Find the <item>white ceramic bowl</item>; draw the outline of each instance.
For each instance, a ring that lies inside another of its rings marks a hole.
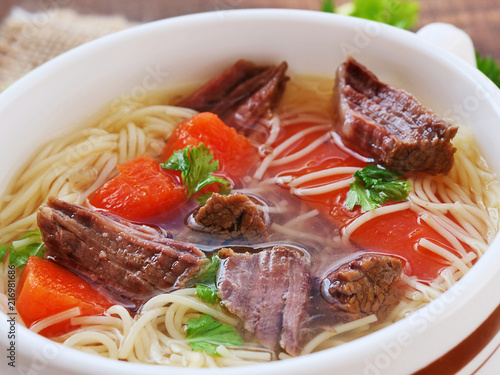
[[[367,65],[383,80],[409,91],[442,116],[449,117],[473,128],[487,160],[496,172],[500,172],[500,158],[496,157],[500,136],[500,91],[475,69],[455,56],[419,39],[415,34],[379,24],[358,19],[308,11],[278,10],[242,10],[216,12],[170,19],[133,28],[85,45],[59,57],[32,72],[0,95],[0,186],[4,185],[17,167],[22,164],[42,140],[57,131],[80,124],[121,94],[141,96],[147,90],[189,82],[199,82],[240,58],[263,62],[288,61],[290,74],[299,73],[333,76],[335,69],[349,53]],[[404,320],[349,344],[303,357],[252,367],[198,370],[147,366],[108,360],[63,347],[18,326],[16,346],[16,365],[26,373],[53,374],[231,374],[405,374],[417,371],[442,356],[472,333],[500,304],[500,246],[498,237],[485,255],[462,280],[442,297]],[[0,318],[0,339],[4,348],[9,346],[7,318],[3,314]],[[6,355],[2,349],[2,369],[6,369]]]

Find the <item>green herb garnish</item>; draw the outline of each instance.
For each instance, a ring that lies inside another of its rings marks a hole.
[[[402,175],[382,168],[375,165],[369,165],[354,173],[355,181],[350,184],[350,189],[345,204],[352,211],[356,205],[361,206],[362,212],[373,210],[381,206],[381,204],[388,202],[397,202],[406,200],[410,191],[410,183],[405,180],[401,180]]]
[[[235,330],[233,326],[222,323],[208,315],[203,314],[198,318],[190,318],[187,322],[186,338],[190,345],[192,350],[197,351],[205,351],[207,354],[219,356],[217,352],[217,348],[219,345],[230,346],[239,346],[243,344],[243,340],[239,334]]]
[[[0,260],[4,258],[4,257],[8,250],[10,254],[9,259],[9,264],[13,265],[17,268],[25,266],[30,256],[34,255],[39,257],[43,257],[45,250],[40,231],[38,230],[33,230],[27,232],[17,240],[12,242],[10,245],[0,244]]]
[[[335,10],[335,8],[333,0],[323,0],[321,10],[326,12],[342,14],[362,18],[379,22],[405,29],[411,29],[417,22],[419,15],[420,4],[416,1],[392,0],[355,0],[342,5]]]
[[[324,12],[331,13],[335,13],[335,8],[334,1],[332,0],[323,0],[321,7],[321,11]]]
[[[490,56],[485,57],[481,57],[476,50],[476,58],[477,68],[483,73],[491,80],[495,83],[496,86],[500,88],[500,67],[499,63]]]
[[[201,205],[205,205],[208,200],[212,196],[213,192],[209,192],[207,193],[198,195],[195,199],[197,203]],[[229,195],[231,191],[231,187],[221,186],[220,186],[219,190],[219,194],[222,195]]]
[[[196,284],[196,295],[203,301],[207,303],[214,304],[219,300],[218,294],[217,293],[217,289],[215,285],[208,286],[201,284]]]
[[[182,183],[186,186],[188,198],[190,198],[204,187],[212,183],[218,183],[224,186],[230,186],[230,182],[222,177],[213,175],[219,168],[219,160],[213,160],[213,154],[202,142],[197,146],[188,146],[184,149],[175,151],[168,161],[160,164],[162,168],[181,172]]]
[[[216,282],[215,281],[218,270],[220,266],[220,258],[216,253],[215,255],[209,256],[207,261],[196,275],[190,280],[189,280],[188,284],[193,285],[198,284],[209,285]]]
[[[217,273],[219,269],[220,265],[220,259],[217,254],[208,258],[208,260],[203,267],[187,284],[189,286],[196,285],[196,294],[199,298],[205,302],[213,304],[219,300],[217,293],[217,287],[216,283]]]

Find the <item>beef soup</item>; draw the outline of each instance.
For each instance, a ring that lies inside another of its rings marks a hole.
[[[287,76],[287,62],[264,66],[243,60],[221,70],[220,74],[191,93],[168,97],[159,94],[102,118],[97,124],[47,144],[10,185],[1,206],[0,243],[13,243],[1,266],[6,272],[10,257],[19,263],[18,313],[29,329],[71,347],[111,358],[135,362],[197,367],[229,366],[281,360],[341,345],[402,319],[446,291],[470,269],[486,250],[498,230],[499,182],[486,165],[469,129],[445,122],[406,91],[382,83],[369,69],[350,57],[337,70],[335,77],[322,78]]]

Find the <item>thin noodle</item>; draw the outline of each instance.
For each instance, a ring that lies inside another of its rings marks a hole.
[[[319,171],[310,173],[294,179],[289,183],[289,187],[296,187],[304,183],[310,182],[316,179],[332,176],[345,174],[352,175],[361,168],[353,167],[337,167],[335,168],[326,169]]]
[[[366,223],[373,218],[381,216],[387,214],[405,210],[411,207],[410,202],[403,202],[387,206],[381,207],[375,210],[367,212],[362,215],[354,220],[352,222],[342,229],[343,239],[344,243],[348,241],[351,234],[362,225]]]
[[[426,239],[427,238],[423,238],[419,240],[418,245],[427,249],[439,255],[445,259],[449,261],[458,268],[464,275],[469,269],[465,263],[461,259],[447,251],[441,247]]]
[[[271,165],[272,161],[284,151],[306,135],[318,131],[327,130],[331,127],[323,125],[310,127],[295,134],[275,148],[261,163],[259,167],[256,171],[254,175],[254,179],[260,180],[263,176],[268,167]]]
[[[269,165],[274,166],[286,164],[304,157],[316,149],[320,145],[324,143],[332,137],[329,132],[318,138],[307,146],[299,151],[279,159],[274,159]]]
[[[146,324],[148,324],[149,320],[165,313],[168,308],[162,307],[164,308],[156,308],[141,314],[139,318],[130,329],[129,335],[127,335],[118,353],[118,358],[122,359],[127,358],[128,354],[132,351],[133,347],[136,345],[140,347],[140,341],[135,340],[140,334],[144,328]]]
[[[464,257],[467,253],[465,249],[455,236],[437,222],[429,213],[424,213],[419,216],[425,222],[438,233],[442,235],[449,242],[452,247],[456,250]]]
[[[371,315],[352,322],[346,323],[335,327],[330,331],[326,331],[321,333],[308,342],[304,347],[300,355],[309,354],[318,346],[323,342],[335,336],[348,331],[356,329],[364,325],[367,325],[377,321],[376,315]]]
[[[50,326],[67,320],[72,318],[81,314],[80,309],[77,307],[70,309],[53,315],[39,321],[31,326],[30,330],[37,333]]]
[[[184,337],[183,333],[178,330],[178,327],[181,327],[175,325],[175,315],[177,311],[179,304],[177,303],[173,303],[165,315],[165,327],[169,335],[173,338],[178,340],[182,340]]]
[[[349,187],[354,180],[354,178],[350,178],[344,180],[324,185],[316,187],[304,188],[292,188],[291,193],[297,196],[306,196],[323,194],[334,191],[344,188]]]
[[[269,122],[270,124],[270,132],[269,136],[266,141],[265,145],[272,145],[276,140],[279,134],[279,133],[281,126],[281,122],[279,116],[275,115],[274,114]]]
[[[97,332],[86,332],[75,335],[67,339],[63,344],[63,345],[71,347],[78,345],[101,344],[105,346],[108,353],[108,357],[114,359],[118,359],[118,350],[114,341],[104,334]]]
[[[316,209],[314,209],[294,218],[294,219],[288,221],[284,226],[287,227],[292,227],[297,224],[301,222],[305,221],[318,215],[319,215],[319,211]]]

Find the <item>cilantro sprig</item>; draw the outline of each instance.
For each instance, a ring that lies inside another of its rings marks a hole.
[[[367,19],[384,23],[404,29],[410,29],[414,27],[418,21],[420,6],[417,1],[393,0],[355,0],[342,5],[336,9],[333,0],[323,0],[321,7],[321,11],[342,14]]]
[[[212,197],[213,192],[208,192],[210,193],[201,194],[197,195],[195,199],[197,203],[201,205],[205,205],[207,203],[208,199]],[[219,189],[219,194],[222,195],[229,195],[231,192],[231,187],[229,186],[220,186]]]
[[[184,149],[175,151],[167,162],[160,164],[162,168],[181,172],[181,179],[187,190],[187,196],[190,198],[204,187],[212,183],[218,183],[226,187],[231,185],[229,181],[222,177],[213,175],[219,168],[219,161],[214,159],[213,153],[202,143],[197,146],[188,146]]]
[[[33,230],[27,232],[17,240],[12,242],[11,244],[0,244],[0,261],[4,258],[5,254],[9,251],[9,264],[13,265],[17,268],[25,266],[30,256],[33,255],[43,257],[45,250],[43,241],[39,230]]]
[[[477,68],[483,73],[491,80],[495,83],[496,86],[500,88],[500,67],[499,63],[490,56],[484,57],[480,56],[480,55],[476,50],[476,58]]]
[[[335,9],[335,5],[333,0],[323,0],[321,4],[321,9],[319,9],[323,12],[330,13],[336,13]]]
[[[214,285],[209,286],[201,284],[196,284],[196,295],[203,301],[211,304],[215,304],[219,299],[217,292],[217,288],[214,283]]]
[[[217,346],[222,345],[232,347],[240,346],[243,344],[243,340],[239,334],[235,330],[233,326],[224,324],[208,315],[203,314],[198,318],[190,318],[187,322],[186,338],[190,345],[192,350],[197,351],[204,351],[208,354],[217,356],[221,356],[217,352]]]
[[[208,261],[204,266],[187,284],[196,286],[196,294],[199,298],[205,302],[213,304],[217,302],[219,298],[217,294],[217,287],[216,283],[217,273],[219,269],[220,265],[220,259],[217,254],[209,257]]]
[[[352,211],[356,205],[361,206],[362,212],[373,210],[379,207],[383,204],[390,201],[397,202],[406,200],[410,191],[410,183],[405,180],[401,180],[402,175],[398,173],[387,170],[375,165],[369,165],[354,173],[355,181],[350,184],[350,189],[345,204],[348,208]]]

